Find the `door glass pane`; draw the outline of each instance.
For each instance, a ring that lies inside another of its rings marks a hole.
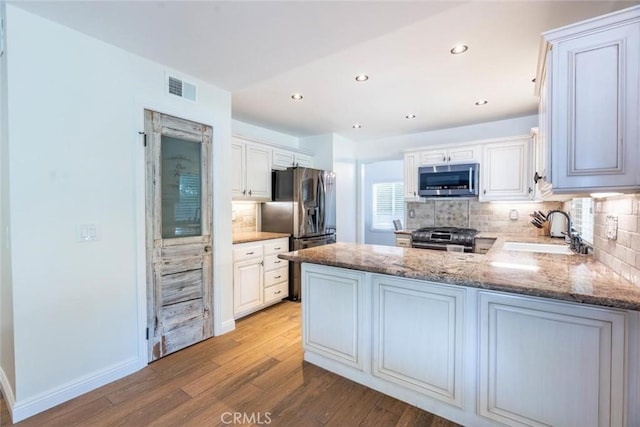
[[[201,144],[162,135],[161,140],[161,161],[162,165],[161,176],[162,238],[168,238],[194,236],[202,235],[201,182]]]

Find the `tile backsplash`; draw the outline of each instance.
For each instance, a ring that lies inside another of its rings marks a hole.
[[[251,232],[257,231],[257,221],[259,204],[254,202],[232,202],[232,233]]]
[[[640,195],[634,194],[599,200],[595,200],[594,239],[594,255],[596,259],[609,267],[631,282],[640,286]],[[617,219],[617,235],[615,240],[607,238],[607,216]]]
[[[495,232],[520,234],[524,236],[535,236],[544,234],[544,230],[534,227],[530,222],[529,214],[537,210],[548,212],[549,210],[561,208],[562,202],[502,203],[481,203],[476,200],[452,200],[427,200],[423,202],[407,202],[407,229],[415,229],[427,226],[450,226],[474,228],[482,232]],[[510,219],[511,210],[517,210],[517,219]],[[414,213],[414,217],[409,216],[412,209]]]

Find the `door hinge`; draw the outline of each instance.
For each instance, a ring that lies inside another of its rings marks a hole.
[[[143,135],[143,144],[145,148],[147,145],[147,134],[144,132],[137,132],[141,135]]]
[[[149,329],[147,326],[146,331],[146,340],[149,340]]]

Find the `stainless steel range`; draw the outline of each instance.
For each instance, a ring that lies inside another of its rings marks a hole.
[[[412,232],[412,247],[416,248],[442,250],[447,250],[447,245],[454,245],[463,246],[464,252],[473,252],[474,237],[479,232],[475,229],[451,227],[424,227]]]

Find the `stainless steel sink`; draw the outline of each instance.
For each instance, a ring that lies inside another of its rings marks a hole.
[[[543,253],[558,254],[571,255],[573,253],[569,246],[561,244],[545,244],[537,243],[515,242],[505,242],[503,249],[508,250]]]

